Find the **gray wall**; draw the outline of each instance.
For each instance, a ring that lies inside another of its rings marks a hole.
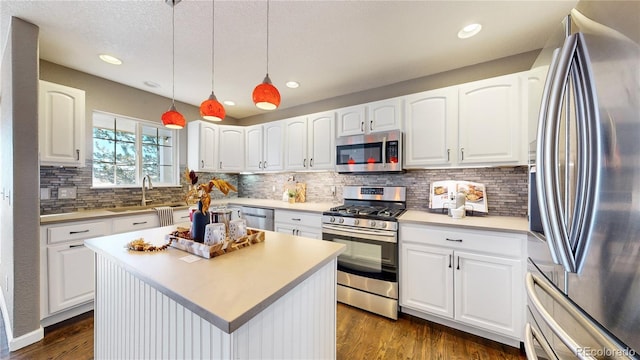
[[[495,60],[466,67],[424,77],[401,82],[378,88],[328,99],[295,107],[275,111],[244,118],[239,121],[244,125],[250,125],[277,120],[355,105],[410,94],[493,77],[529,70],[539,54],[539,50],[533,51]]]
[[[8,313],[8,319],[14,339],[40,329],[39,254],[39,213],[35,211],[39,206],[38,198],[39,180],[38,157],[38,91],[38,27],[17,18],[12,18],[9,33],[2,57],[2,84],[1,117],[2,183],[3,193],[1,209],[0,248],[1,255],[0,272],[0,282]]]

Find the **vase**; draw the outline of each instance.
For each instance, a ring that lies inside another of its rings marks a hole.
[[[200,243],[204,242],[204,238],[206,227],[206,225],[210,223],[210,217],[208,212],[202,212],[202,203],[200,200],[198,203],[198,210],[193,214],[193,218],[191,228],[191,235],[192,239],[196,242],[200,242]]]

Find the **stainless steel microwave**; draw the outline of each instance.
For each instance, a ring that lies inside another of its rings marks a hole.
[[[392,172],[402,172],[402,132],[398,130],[385,132],[339,137],[336,142],[337,146],[336,157],[336,171],[340,173]]]

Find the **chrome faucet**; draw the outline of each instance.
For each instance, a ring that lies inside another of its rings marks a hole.
[[[148,180],[148,189],[152,191],[153,187],[150,176],[149,175],[145,175],[143,178],[142,185],[142,197],[141,204],[142,206],[146,206],[147,203],[152,201],[154,200],[148,200],[146,199],[145,186],[146,181]]]

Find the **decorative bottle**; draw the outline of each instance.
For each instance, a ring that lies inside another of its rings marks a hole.
[[[198,203],[198,209],[193,215],[192,223],[191,228],[191,235],[192,239],[196,242],[200,242],[200,243],[204,242],[204,238],[206,225],[210,223],[210,217],[208,211],[203,213],[202,208],[202,203],[200,200]]]

